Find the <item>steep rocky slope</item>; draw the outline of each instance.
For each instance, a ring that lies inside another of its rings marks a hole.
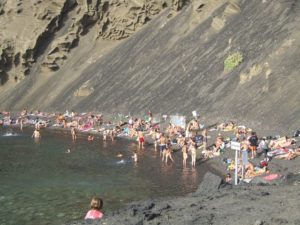
[[[279,129],[287,130],[298,129],[300,108],[297,103],[300,95],[296,88],[299,84],[300,58],[299,38],[300,32],[300,3],[296,0],[283,0],[277,1],[265,0],[241,1],[211,0],[177,1],[144,1],[138,0],[126,1],[60,1],[31,1],[32,4],[43,4],[45,11],[40,7],[20,7],[26,2],[2,1],[0,21],[3,25],[7,24],[7,34],[1,33],[1,79],[3,84],[0,88],[1,109],[15,110],[24,107],[45,110],[60,110],[71,109],[83,111],[92,110],[112,113],[116,112],[136,114],[151,110],[155,113],[183,113],[190,115],[192,110],[198,110],[205,121],[231,119],[262,129]],[[233,53],[241,53],[243,62],[231,70],[224,69],[224,60]],[[24,24],[16,23],[18,15],[25,16]],[[32,24],[31,20],[40,21]],[[33,38],[37,33],[39,38]]]

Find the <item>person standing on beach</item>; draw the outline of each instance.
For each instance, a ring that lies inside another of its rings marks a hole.
[[[251,156],[252,160],[256,155],[256,152],[258,144],[258,138],[255,132],[252,132],[251,135],[248,140],[249,142],[251,153],[252,153]]]
[[[77,138],[76,131],[74,127],[72,127],[71,130],[72,139],[74,142]]]

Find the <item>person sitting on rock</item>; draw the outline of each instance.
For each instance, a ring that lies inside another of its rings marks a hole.
[[[91,220],[97,219],[101,219],[103,216],[103,214],[101,210],[103,206],[103,200],[101,198],[97,197],[93,197],[90,204],[90,208],[91,208],[87,213],[85,217],[85,219],[93,219]]]
[[[223,178],[221,181],[221,182],[218,187],[218,191],[220,188],[226,188],[224,187],[228,186],[232,188],[232,177],[230,173],[227,173],[224,180]]]

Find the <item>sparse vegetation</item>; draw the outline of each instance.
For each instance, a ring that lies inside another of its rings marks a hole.
[[[226,71],[230,71],[239,65],[243,60],[243,56],[241,52],[235,52],[237,53],[233,53],[227,56],[227,57],[224,61],[224,70]]]

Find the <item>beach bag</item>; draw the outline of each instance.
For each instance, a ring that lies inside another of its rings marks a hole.
[[[295,132],[293,136],[294,137],[299,137],[300,135],[300,130],[299,130],[295,131]]]
[[[268,166],[268,162],[264,160],[263,160],[261,161],[260,162],[260,167],[263,168]]]

